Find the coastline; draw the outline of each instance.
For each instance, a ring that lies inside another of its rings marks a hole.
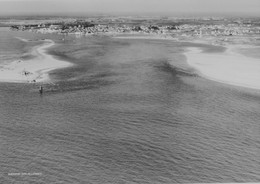
[[[46,82],[50,80],[48,73],[52,70],[72,66],[72,64],[66,61],[59,60],[55,58],[47,53],[47,49],[55,45],[55,42],[49,39],[46,39],[44,44],[39,46],[35,46],[32,50],[32,51],[36,56],[35,58],[28,60],[23,60],[15,61],[9,64],[5,65],[0,68],[0,82],[8,82],[21,83],[42,82]],[[28,41],[24,39],[21,41],[25,41],[27,42]]]
[[[183,54],[187,57],[187,63],[198,71],[199,75],[208,79],[218,82],[236,86],[255,89],[260,89],[260,72],[259,74],[260,68],[260,59],[255,58],[246,56],[234,51],[238,48],[235,46],[227,46],[226,51],[221,53],[206,53],[201,49],[193,47],[189,47],[187,52]]]

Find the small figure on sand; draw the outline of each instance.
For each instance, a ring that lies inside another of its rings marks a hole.
[[[39,91],[40,94],[44,93],[43,92],[43,88],[44,87],[40,86]]]
[[[25,76],[33,74],[31,72],[27,71],[24,70],[23,73]]]

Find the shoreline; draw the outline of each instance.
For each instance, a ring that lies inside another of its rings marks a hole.
[[[242,87],[254,89],[260,89],[260,59],[249,57],[246,56],[234,51],[237,48],[233,46],[226,46],[226,51],[221,53],[207,53],[203,52],[203,49],[192,47],[188,47],[188,51],[183,54],[187,57],[187,64],[194,68],[198,71],[199,75],[210,80],[226,84]]]
[[[34,53],[37,57],[32,59],[27,60],[23,60],[15,61],[9,64],[5,65],[3,65],[0,69],[0,82],[23,83],[42,82],[46,82],[50,80],[48,73],[51,71],[56,69],[68,67],[73,65],[73,64],[66,61],[59,60],[55,58],[51,55],[47,53],[47,49],[55,45],[55,41],[48,39],[46,39],[44,44],[33,47],[31,53]],[[22,39],[22,41],[28,42],[28,40]]]

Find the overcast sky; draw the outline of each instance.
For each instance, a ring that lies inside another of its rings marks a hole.
[[[139,15],[144,14],[158,14],[163,13],[166,15],[177,14],[181,13],[182,14],[209,14],[220,14],[218,15],[227,14],[256,15],[260,16],[260,0],[0,0],[0,14],[2,15],[9,14],[7,15],[18,14],[47,14],[51,15],[56,14],[74,14],[81,13],[79,14],[100,13],[116,13],[135,14],[135,13]]]

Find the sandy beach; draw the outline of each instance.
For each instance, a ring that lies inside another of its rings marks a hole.
[[[235,50],[233,46],[228,46],[226,51],[222,53],[204,53],[201,49],[192,47],[187,49],[189,50],[185,54],[187,58],[187,62],[190,66],[195,68],[199,73],[202,76],[208,79],[223,83],[244,87],[256,89],[260,89],[260,59],[245,56],[234,51]]]
[[[68,62],[59,60],[48,54],[46,50],[51,47],[55,45],[54,41],[47,39],[49,40],[44,40],[45,42],[43,45],[37,46],[32,49],[32,52],[36,57],[32,59],[28,60],[21,60],[15,61],[9,64],[1,66],[0,71],[0,81],[3,82],[16,82],[20,83],[35,82],[47,82],[49,79],[50,81],[49,77],[48,72],[52,70],[67,67],[72,66],[72,64]],[[22,41],[28,41],[26,40],[22,39],[24,40]]]

